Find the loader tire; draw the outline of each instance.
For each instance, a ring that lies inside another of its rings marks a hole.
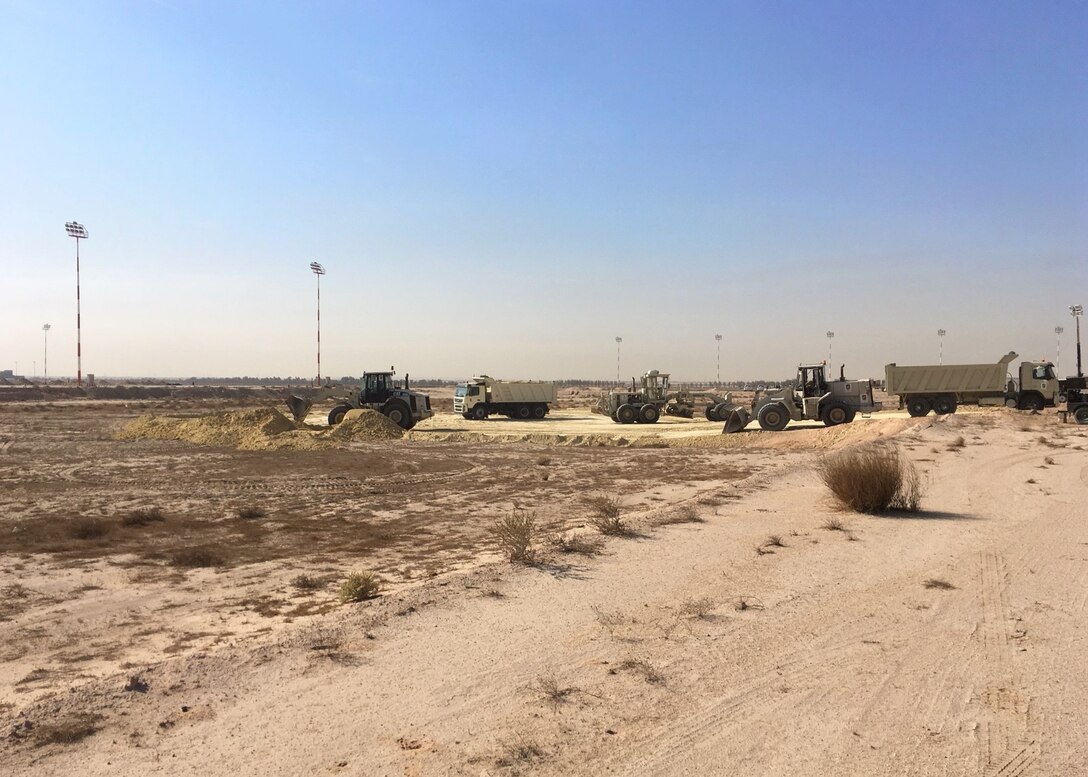
[[[639,411],[639,422],[646,424],[652,424],[658,421],[660,415],[656,406],[652,404],[646,404],[641,407]]]
[[[717,405],[707,405],[704,411],[704,415],[707,420],[713,422],[719,422],[723,419],[718,416],[717,409]]]
[[[1083,406],[1077,408],[1073,413],[1073,417],[1077,424],[1088,424],[1088,406]]]
[[[348,411],[352,409],[349,405],[338,405],[331,410],[328,416],[328,425],[333,426],[340,424],[343,420]]]
[[[778,403],[772,403],[766,405],[759,411],[758,420],[761,429],[769,431],[780,431],[785,428],[788,423],[790,416],[785,407]]]
[[[617,408],[616,415],[617,422],[624,424],[634,423],[638,416],[635,407],[629,404],[622,404]]]
[[[908,413],[911,417],[922,417],[928,414],[931,409],[931,403],[928,397],[920,396],[908,398],[906,405]]]
[[[415,424],[408,407],[402,400],[394,400],[382,407],[381,412],[391,421],[405,430],[411,429]]]
[[[840,402],[833,402],[826,405],[821,412],[821,419],[825,425],[829,427],[846,423],[849,416],[849,410],[847,406]]]

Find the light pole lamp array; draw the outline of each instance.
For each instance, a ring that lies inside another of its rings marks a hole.
[[[42,325],[43,335],[43,360],[44,382],[48,383],[48,364],[47,360],[48,352],[48,333],[51,328],[49,322]]]
[[[310,268],[317,278],[317,383],[321,385],[321,349],[320,326],[320,277],[327,273],[322,265],[315,261],[310,264]]]
[[[722,334],[715,334],[715,338],[717,347],[716,366],[716,383],[720,385],[720,344],[723,338]]]
[[[832,341],[836,334],[832,331],[827,331],[826,336],[828,340],[828,358],[827,362],[829,366],[829,368],[832,363]]]
[[[615,340],[617,348],[617,384],[621,383],[620,372],[620,347],[622,343],[622,337],[616,335]]]
[[[943,365],[943,340],[946,334],[947,334],[946,330],[942,328],[937,330],[939,341],[939,365]]]
[[[1083,305],[1074,305],[1069,308],[1071,315],[1074,319],[1076,324],[1076,345],[1077,367],[1077,377],[1083,377],[1081,354],[1080,326],[1079,323],[1080,319],[1083,315]]]
[[[76,285],[77,295],[77,386],[81,386],[81,326],[80,303],[80,264],[79,243],[80,239],[87,239],[89,235],[85,227],[78,222],[73,221],[64,223],[68,235],[76,239],[76,273],[77,281]]]
[[[1064,331],[1063,327],[1059,325],[1054,328],[1054,332],[1056,336],[1056,352],[1055,367],[1060,377],[1061,374],[1060,367],[1060,348],[1061,336]]]

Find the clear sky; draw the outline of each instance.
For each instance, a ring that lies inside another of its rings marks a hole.
[[[716,333],[721,333],[722,379],[788,376],[798,362],[825,358],[831,329],[834,361],[856,377],[881,376],[884,363],[934,363],[943,326],[945,361],[990,362],[1012,349],[1029,358],[1053,357],[1061,324],[1063,372],[1074,369],[1071,304],[1088,304],[1088,9],[1084,2],[597,2],[586,0],[463,2],[67,2],[0,0],[0,367],[42,372],[44,323],[49,322],[49,374],[75,375],[75,250],[63,222],[78,219],[91,233],[81,250],[83,371],[112,376],[314,375],[316,284],[308,264],[322,261],[322,373],[339,376],[393,365],[418,377],[462,377],[479,371],[506,378],[616,377],[616,336],[622,336],[623,378],[654,367],[691,381],[715,377]]]

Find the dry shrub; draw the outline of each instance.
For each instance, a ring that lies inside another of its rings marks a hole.
[[[622,507],[619,499],[610,497],[600,496],[591,498],[587,502],[593,511],[588,521],[602,534],[613,536],[623,536],[631,533],[622,516]]]
[[[764,547],[786,547],[782,537],[779,535],[771,534],[764,541]]]
[[[847,531],[845,522],[839,518],[834,516],[829,516],[822,524],[822,528],[831,531]]]
[[[171,565],[179,567],[194,568],[203,568],[219,566],[223,563],[223,559],[214,549],[195,547],[181,549],[173,553],[170,558]]]
[[[352,572],[339,587],[339,599],[343,602],[357,602],[371,599],[377,596],[381,588],[381,578],[375,573],[370,571]]]
[[[162,522],[166,520],[162,510],[157,507],[133,509],[121,518],[121,525],[127,527],[146,526],[154,522]]]
[[[549,540],[551,546],[561,554],[578,554],[588,556],[592,556],[600,554],[603,548],[603,543],[599,538],[584,536],[576,534],[555,534]]]
[[[541,698],[545,702],[557,711],[561,705],[567,703],[568,697],[577,692],[579,688],[572,686],[563,686],[555,675],[537,678],[532,688]]]
[[[705,519],[699,516],[697,509],[691,505],[685,505],[657,519],[655,523],[660,526],[689,523],[705,523]]]
[[[647,661],[640,659],[631,659],[629,658],[619,663],[608,672],[611,674],[617,674],[621,671],[626,671],[641,675],[646,682],[653,684],[664,684],[666,678],[660,672]]]
[[[966,447],[966,441],[965,437],[961,435],[955,440],[951,442],[948,446],[950,450],[961,449]]]
[[[68,532],[73,538],[84,540],[98,539],[106,535],[110,529],[110,525],[100,519],[96,518],[83,517],[71,520],[68,525]]]
[[[536,552],[533,546],[536,530],[534,513],[515,508],[507,515],[497,521],[492,528],[492,532],[496,539],[502,551],[511,563],[532,564],[536,562]]]
[[[928,589],[951,590],[956,588],[955,585],[945,580],[937,578],[929,578],[923,582],[923,586]]]
[[[236,508],[235,513],[236,517],[246,520],[255,520],[263,518],[267,516],[267,511],[263,508],[253,505],[247,505]]]
[[[53,723],[40,725],[35,731],[35,738],[38,745],[55,744],[69,745],[77,743],[94,734],[98,729],[98,724],[101,719],[99,715],[89,714],[79,714]]]
[[[863,446],[842,451],[823,459],[817,468],[821,478],[844,508],[858,512],[875,513],[896,510],[915,512],[919,511],[922,492],[921,479],[915,467],[903,458],[897,448],[883,446]]]
[[[304,574],[299,574],[291,580],[291,585],[296,589],[300,591],[314,591],[319,590],[325,586],[326,579],[322,577],[318,577]]]
[[[496,760],[496,766],[512,766],[529,763],[544,758],[545,752],[536,742],[519,733],[512,742],[500,742],[502,753]]]

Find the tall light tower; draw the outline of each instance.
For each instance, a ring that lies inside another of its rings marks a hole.
[[[617,384],[621,383],[620,372],[620,347],[622,343],[622,337],[616,335],[615,340],[617,347]]]
[[[48,383],[48,364],[47,360],[48,350],[48,333],[51,328],[50,323],[45,323],[42,327],[44,340],[43,347],[44,364],[43,368],[44,372],[44,382]]]
[[[937,330],[937,334],[939,339],[939,365],[943,365],[943,339],[947,333],[945,329],[942,328]]]
[[[827,362],[830,368],[832,361],[832,341],[835,337],[835,333],[830,330],[826,332],[826,336],[828,339],[828,358]]]
[[[64,223],[68,235],[76,239],[77,313],[77,386],[81,386],[81,327],[80,304],[80,264],[79,243],[80,239],[87,239],[89,235],[85,227],[78,222],[73,221]]]
[[[720,344],[723,338],[722,334],[715,334],[715,338],[717,346],[717,359],[716,382],[718,385],[721,382],[720,377]]]
[[[320,277],[327,273],[322,265],[315,261],[310,264],[310,268],[317,278],[317,383],[321,385],[321,362],[320,317]]]
[[[1060,349],[1061,335],[1064,331],[1063,327],[1059,325],[1054,328],[1057,342],[1056,345],[1056,351],[1055,368],[1057,371],[1059,376],[1061,375],[1060,366]]]
[[[1076,323],[1076,343],[1077,365],[1077,377],[1083,377],[1081,357],[1081,353],[1080,330],[1079,321],[1083,314],[1083,305],[1074,305],[1069,308],[1070,312]]]

